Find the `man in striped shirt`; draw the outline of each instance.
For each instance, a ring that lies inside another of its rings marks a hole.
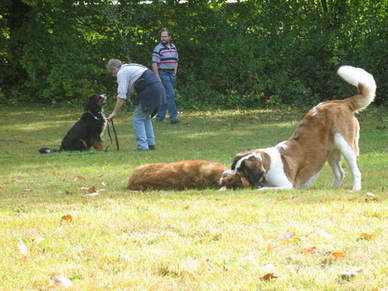
[[[178,61],[179,59],[177,50],[175,46],[171,41],[171,36],[168,30],[164,28],[160,33],[160,38],[161,42],[154,48],[152,56],[152,69],[156,75],[161,81],[166,91],[167,101],[163,103],[158,113],[156,120],[159,122],[163,121],[167,112],[168,112],[170,121],[173,124],[178,123],[175,96],[174,88],[176,80],[176,76],[178,65]]]

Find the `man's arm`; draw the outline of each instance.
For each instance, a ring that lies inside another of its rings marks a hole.
[[[155,74],[160,81],[160,78],[158,68],[158,64],[156,63],[152,63],[152,69]]]
[[[114,109],[110,115],[109,114],[108,120],[112,120],[116,117],[117,113],[121,110],[120,109],[125,102],[125,99],[119,98],[117,98],[116,104],[114,108]]]
[[[176,76],[178,68],[179,56],[178,52],[176,47],[175,46],[176,54],[176,64],[174,73]]]
[[[174,74],[176,75],[177,74],[178,64],[177,62],[176,64]]]

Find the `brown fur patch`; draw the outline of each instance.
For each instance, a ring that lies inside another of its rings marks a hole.
[[[230,173],[226,175],[225,174],[222,178],[222,181],[220,185],[221,187],[225,187],[228,189],[248,188],[252,187],[252,186],[246,178],[242,176],[238,173]]]
[[[186,160],[182,161],[169,163],[157,163],[147,164],[136,168],[129,178],[128,185],[128,189],[133,190],[138,190],[142,191],[147,190],[176,190],[193,189],[216,188],[220,187],[219,181],[224,171],[228,168],[220,163],[201,160]],[[238,184],[241,179],[230,176],[231,179],[228,183],[228,187],[233,188],[234,183]]]

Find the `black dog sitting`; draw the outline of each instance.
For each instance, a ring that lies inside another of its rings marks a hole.
[[[107,121],[103,113],[103,107],[106,103],[106,95],[92,95],[85,103],[84,108],[84,112],[81,117],[66,134],[62,141],[59,151],[81,151],[88,150],[92,147],[98,150],[107,150],[107,146],[103,144],[101,137],[105,128]],[[42,148],[38,152],[45,153],[56,152],[56,149]]]

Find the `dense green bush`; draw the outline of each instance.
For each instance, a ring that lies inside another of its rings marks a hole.
[[[178,102],[181,107],[194,108],[221,107],[225,108],[307,106],[323,100],[343,97],[353,93],[354,89],[338,78],[335,73],[339,65],[348,64],[364,68],[374,75],[378,84],[376,103],[384,104],[388,86],[387,60],[388,34],[387,1],[360,0],[356,1],[286,1],[252,0],[230,3],[223,1],[188,1],[184,3],[177,1],[155,1],[151,4],[144,4],[139,1],[119,1],[114,5],[109,1],[7,0],[0,5],[0,32],[3,36],[0,41],[0,102],[74,102],[96,92],[106,92],[113,95],[116,87],[115,80],[105,72],[104,63],[111,57],[137,62],[150,66],[151,52],[158,41],[158,30],[167,25],[173,32],[174,41],[180,53],[180,66],[177,86]]]

